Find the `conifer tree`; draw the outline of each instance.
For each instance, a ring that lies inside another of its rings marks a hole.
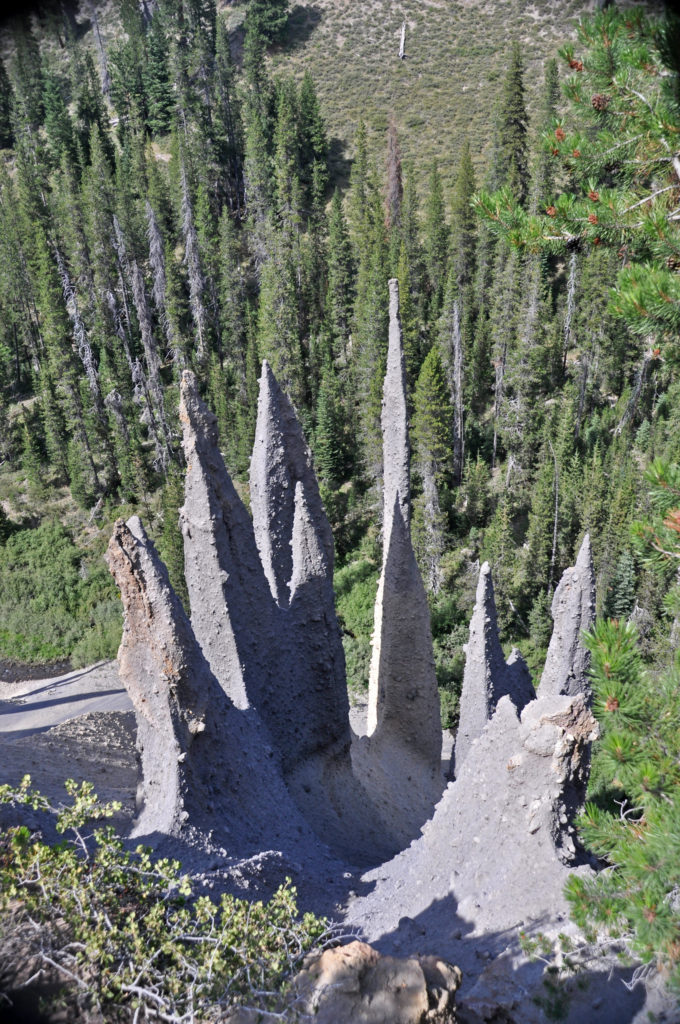
[[[14,134],[12,122],[13,90],[4,63],[0,57],[0,148],[8,148],[13,144],[14,138]]]
[[[42,62],[39,45],[31,27],[29,19],[25,18],[14,35],[15,49],[15,57],[12,68],[14,96],[15,135],[22,134],[27,126],[33,133],[43,123],[43,98]]]
[[[367,478],[374,486],[382,477],[382,437],[380,423],[380,415],[387,346],[388,320],[388,307],[386,283],[388,279],[387,262],[388,256],[382,202],[377,185],[372,180],[364,183],[366,196],[364,220],[360,238],[352,337],[352,376],[361,434],[362,449]]]
[[[299,331],[295,259],[287,231],[271,228],[268,240],[268,258],[262,268],[258,319],[257,346],[260,357],[268,359],[280,384],[289,394],[296,407],[301,410],[304,406],[306,391],[303,356]]]
[[[468,290],[473,281],[475,272],[475,253],[477,241],[477,220],[470,201],[475,191],[475,179],[468,140],[463,147],[453,192],[450,241],[451,263],[458,289],[462,292]]]
[[[491,174],[492,188],[498,188],[506,184],[519,204],[523,207],[527,200],[529,188],[528,155],[528,119],[524,97],[525,93],[523,78],[524,66],[519,44],[516,40],[513,44],[496,121]]]
[[[246,28],[248,32],[256,31],[268,42],[273,42],[280,38],[286,25],[288,17],[289,0],[249,0],[246,21]]]
[[[342,201],[338,190],[335,189],[328,216],[328,284],[326,300],[329,324],[333,341],[334,357],[346,360],[354,295],[354,264],[350,239],[342,208]]]
[[[241,113],[241,106],[236,92],[230,46],[229,35],[223,18],[218,18],[216,29],[213,113],[213,126],[218,162],[226,174],[225,189],[227,203],[233,212],[241,212],[244,201],[243,165],[244,155],[243,127]]]
[[[157,10],[153,16],[149,30],[146,36],[146,51],[143,69],[143,79],[147,110],[146,124],[153,134],[162,134],[169,131],[174,103],[171,87],[168,53],[169,43],[165,30],[163,14],[162,10]]]
[[[58,165],[63,157],[71,161],[75,161],[76,155],[75,140],[73,126],[61,89],[61,84],[54,74],[45,73],[43,77],[43,91],[44,125],[53,162]]]
[[[441,310],[446,280],[449,231],[446,221],[443,188],[436,161],[432,165],[429,178],[429,187],[425,205],[424,228],[424,257],[428,280],[429,296],[429,308],[431,323],[435,322]]]
[[[401,245],[401,210],[403,198],[403,186],[402,177],[401,154],[395,121],[393,117],[389,121],[388,132],[387,159],[387,176],[385,200],[385,213],[386,225],[389,233],[391,254],[390,261],[392,270],[396,269],[396,265]]]
[[[445,548],[445,520],[441,506],[441,493],[446,484],[450,468],[451,412],[446,379],[438,348],[433,346],[424,361],[417,381],[414,395],[413,434],[415,461],[423,492],[416,501],[414,511],[414,528],[422,522],[421,532],[416,527],[416,547],[427,588],[436,595],[442,587],[441,559]]]
[[[328,182],[328,143],[325,125],[323,120],[315,87],[311,74],[306,70],[303,77],[299,92],[299,138],[300,172],[303,185],[306,190],[309,204],[324,195]]]

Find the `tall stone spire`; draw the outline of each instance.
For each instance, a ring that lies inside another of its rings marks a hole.
[[[185,575],[190,600],[192,628],[221,686],[237,707],[244,708],[259,704],[268,676],[268,645],[272,629],[272,600],[259,558],[251,518],[236,491],[227,471],[219,449],[217,420],[199,396],[195,374],[184,370],[181,381],[179,414],[183,429],[183,445],[186,462],[185,499],[180,515],[184,543]]]
[[[143,806],[134,833],[140,836],[155,831],[177,835],[192,811],[192,799],[197,799],[198,807],[207,794],[191,786],[196,754],[195,741],[205,730],[209,705],[221,694],[198,647],[183,609],[169,582],[167,572],[146,535],[139,518],[134,516],[125,524],[121,519],[116,522],[107,553],[107,561],[121,594],[124,612],[124,629],[118,656],[120,678],[126,686],[136,712],[138,749],[141,757]]]
[[[438,692],[434,666],[428,604],[412,547],[409,527],[410,505],[409,443],[403,342],[399,313],[398,282],[394,279],[389,281],[390,305],[389,343],[382,409],[384,498],[383,563],[374,613],[373,648],[369,682],[368,733],[375,747],[407,747],[427,765],[438,770],[441,756],[441,730]]]
[[[438,772],[440,767],[442,732],[430,626],[430,613],[426,595],[399,500],[395,494],[388,547],[380,584],[380,605],[376,607],[376,630],[380,631],[374,635],[375,680],[374,689],[376,729],[372,737],[374,747],[394,746],[396,751],[406,749]]]
[[[589,629],[594,622],[596,593],[595,576],[589,535],[585,534],[575,565],[565,571],[554,593],[551,610],[554,624],[553,631],[540,684],[537,692],[540,697],[556,694],[574,695],[580,693],[590,694],[588,675],[590,656],[581,639],[582,631]]]
[[[273,596],[280,607],[287,607],[290,600],[290,587],[293,575],[293,553],[291,545],[295,515],[295,486],[298,481],[303,482],[311,520],[318,537],[318,547],[324,552],[329,573],[332,578],[333,560],[333,545],[332,534],[322,505],[309,451],[293,406],[278,384],[268,363],[264,361],[261,375],[255,440],[250,469],[251,503],[255,536],[263,568]]]
[[[454,752],[454,765],[456,774],[466,758],[473,741],[480,736],[502,696],[509,695],[518,712],[536,696],[526,666],[518,651],[514,651],[506,665],[499,638],[494,591],[490,566],[486,561],[481,567],[466,653],[466,658],[460,706],[460,717]]]
[[[142,765],[141,810],[132,835],[160,834],[178,836],[188,829],[200,831],[227,845],[230,854],[247,856],[273,846],[300,863],[327,855],[297,809],[283,780],[267,734],[255,710],[237,710],[214,678],[197,642],[188,619],[169,582],[167,572],[137,517],[116,522],[106,558],[121,594],[124,613],[123,637],[118,654],[119,673],[136,711],[138,748]]]
[[[410,526],[410,446],[408,428],[407,393],[403,338],[399,310],[399,287],[397,279],[389,279],[389,331],[386,373],[384,382],[381,421],[383,441],[383,476],[384,482],[383,505],[383,537],[389,538],[391,520],[394,512],[396,499],[399,505],[403,522],[408,530]]]
[[[309,756],[337,744],[350,747],[349,712],[342,643],[334,607],[333,578],[334,551],[332,533],[320,497],[310,453],[292,403],[280,387],[267,361],[263,362],[255,439],[250,470],[250,489],[254,534],[262,566],[275,605],[273,618],[275,633],[267,707],[262,712],[282,751],[284,770],[289,770]]]

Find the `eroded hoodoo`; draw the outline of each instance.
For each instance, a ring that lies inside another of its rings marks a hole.
[[[588,539],[557,589],[553,603],[555,629],[537,699],[523,658],[515,650],[506,663],[499,642],[490,569],[482,566],[468,645],[455,761],[456,779],[442,794],[441,731],[427,599],[411,542],[407,401],[397,282],[390,281],[390,333],[382,415],[384,450],[383,563],[376,602],[367,736],[355,736],[350,729],[343,653],[333,596],[333,542],[305,439],[293,407],[266,362],[263,366],[250,483],[252,518],[231,481],[220,452],[216,420],[200,398],[193,373],[182,374],[180,407],[187,472],[181,520],[191,615],[190,623],[139,520],[116,524],[107,557],[123,597],[125,628],[119,655],[120,672],[136,709],[142,770],[141,809],[135,833],[186,834],[187,829],[216,834],[234,856],[272,846],[295,858],[302,872],[309,849],[330,864],[326,843],[349,863],[376,863],[392,856],[369,900],[375,922],[418,910],[417,877],[429,876],[433,890],[465,902],[480,885],[502,918],[504,905],[489,862],[490,845],[506,841],[505,884],[531,860],[534,892],[555,896],[574,851],[570,821],[583,795],[594,722],[587,707],[585,653],[579,632],[593,620],[594,580]],[[390,880],[399,888],[404,878],[414,881],[414,897],[395,903]]]

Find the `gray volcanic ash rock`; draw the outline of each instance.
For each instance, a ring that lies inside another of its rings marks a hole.
[[[508,695],[518,711],[536,696],[527,667],[518,651],[514,651],[506,664],[498,634],[497,614],[490,566],[486,561],[481,567],[466,653],[463,687],[460,704],[460,716],[452,764],[452,774],[457,773],[464,762],[473,741],[479,736],[492,715],[501,697]]]
[[[330,860],[328,853],[303,820],[280,776],[269,738],[255,711],[238,711],[220,687],[202,653],[181,604],[169,583],[167,572],[136,516],[127,523],[118,520],[106,556],[120,591],[124,610],[124,630],[118,657],[120,677],[133,701],[137,720],[137,744],[141,760],[140,812],[132,834],[139,837],[156,833],[178,837],[187,835],[193,830],[226,844],[231,855],[248,856],[273,846],[300,864]]]
[[[185,500],[181,515],[193,623],[188,620],[138,519],[116,523],[107,558],[124,600],[125,626],[119,655],[120,675],[135,705],[142,770],[141,811],[133,833],[178,837],[191,847],[199,836],[223,844],[234,880],[285,866],[315,899],[345,918],[388,953],[406,945],[460,963],[477,986],[464,997],[469,1020],[488,1020],[490,994],[498,980],[483,958],[497,956],[507,996],[497,997],[510,1024],[538,1020],[533,999],[541,970],[526,973],[517,934],[537,922],[552,935],[565,926],[564,884],[571,871],[590,872],[575,842],[572,821],[585,796],[590,747],[598,727],[588,707],[587,657],[580,633],[594,621],[594,578],[589,540],[585,539],[575,565],[565,573],[553,597],[554,630],[538,695],[518,650],[505,661],[499,640],[489,565],[482,566],[468,644],[455,760],[456,778],[445,789],[441,763],[442,737],[427,599],[411,543],[407,403],[397,281],[390,281],[390,333],[382,416],[384,448],[383,563],[375,608],[367,735],[356,736],[350,728],[343,654],[332,589],[333,544],[308,449],[294,408],[264,363],[251,477],[252,519],[238,496],[220,455],[215,418],[200,399],[193,374],[183,374],[180,408],[187,465]],[[403,971],[414,980],[413,1007],[449,1014],[449,1005],[435,1009],[422,962]],[[364,958],[350,981],[368,1007],[375,987]],[[617,1001],[617,1021],[632,1019],[629,1004]],[[438,987],[452,993],[458,977],[449,977]],[[400,1014],[398,992],[389,1012]]]
[[[589,693],[588,672],[590,656],[582,641],[582,632],[590,628],[595,620],[595,576],[589,535],[585,534],[575,565],[565,571],[554,593],[551,610],[554,623],[553,631],[538,691],[538,695]]]

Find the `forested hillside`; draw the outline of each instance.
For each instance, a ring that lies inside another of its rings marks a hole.
[[[665,600],[675,566],[648,567],[630,524],[651,516],[644,473],[655,459],[679,462],[677,343],[680,288],[677,49],[639,10],[600,13],[586,35],[563,23],[550,34],[574,39],[558,55],[546,41],[537,76],[539,36],[520,24],[489,69],[478,62],[470,89],[482,88],[489,130],[467,116],[454,117],[455,137],[436,130],[443,108],[475,109],[448,83],[446,57],[429,34],[439,90],[412,95],[402,80],[431,55],[415,39],[403,63],[397,56],[400,13],[386,25],[370,10],[375,56],[356,48],[357,93],[328,86],[319,52],[333,21],[327,9],[260,0],[217,11],[213,0],[124,1],[112,8],[83,3],[69,18],[57,6],[5,24],[0,81],[0,544],[0,657],[31,662],[72,656],[79,664],[115,654],[120,628],[118,599],[100,558],[114,518],[138,509],[152,530],[178,591],[183,590],[177,510],[182,500],[177,387],[182,368],[193,368],[219,423],[227,464],[246,497],[260,361],[266,357],[295,402],[311,445],[339,555],[336,588],[351,680],[365,683],[379,558],[380,403],[387,339],[387,279],[399,278],[411,405],[412,468],[415,480],[414,541],[431,602],[438,675],[447,724],[455,722],[468,620],[480,560],[492,564],[503,639],[522,648],[534,672],[541,665],[551,628],[550,605],[555,585],[589,530],[595,557],[600,612],[637,622],[646,659],[667,660],[675,604]],[[434,6],[433,22],[461,57],[466,19],[488,16],[459,5]],[[367,96],[366,66],[380,59],[382,85]]]

